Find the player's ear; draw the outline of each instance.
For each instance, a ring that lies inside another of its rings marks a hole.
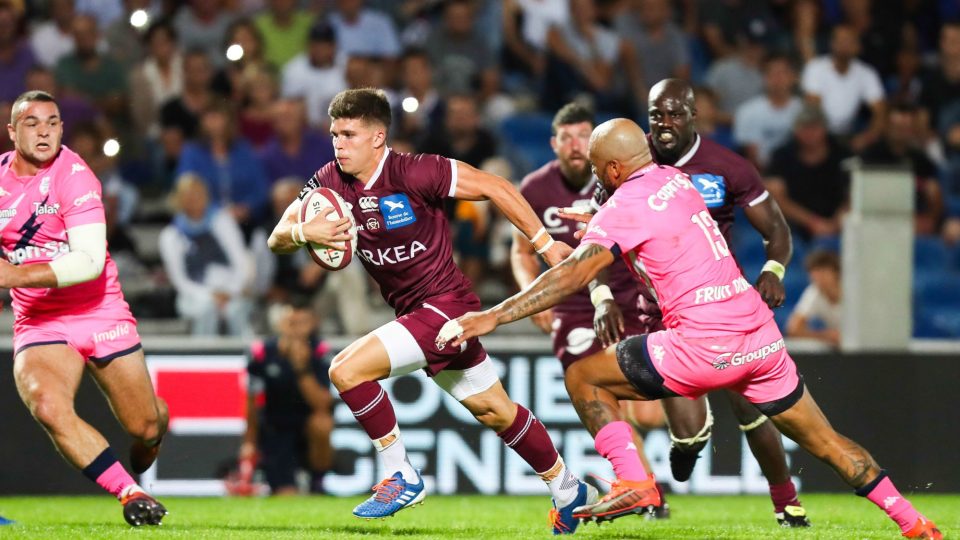
[[[15,127],[11,124],[7,124],[8,134],[10,141],[15,143]]]
[[[557,143],[556,136],[551,136],[549,141],[550,143],[550,147],[556,155],[557,151]]]
[[[378,125],[374,133],[373,141],[375,148],[379,148],[385,144],[386,140],[386,129]]]

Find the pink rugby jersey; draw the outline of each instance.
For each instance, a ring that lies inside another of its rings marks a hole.
[[[69,252],[67,229],[81,225],[106,222],[101,196],[101,184],[83,160],[74,152],[64,146],[51,164],[30,177],[18,177],[11,168],[15,152],[9,152],[0,156],[0,248],[5,259],[14,265],[47,263]],[[107,252],[103,273],[97,279],[63,288],[18,288],[11,291],[13,308],[18,317],[42,314],[81,313],[114,299],[123,300],[116,267]]]
[[[602,245],[623,257],[639,279],[649,285],[657,296],[665,327],[678,329],[686,337],[705,337],[725,333],[749,333],[773,318],[773,314],[750,283],[744,279],[717,224],[711,216],[702,197],[687,175],[673,167],[651,164],[633,174],[613,195],[590,222],[582,242]]]

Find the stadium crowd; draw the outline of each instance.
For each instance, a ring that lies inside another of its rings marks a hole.
[[[787,306],[776,311],[782,327],[808,283],[804,254],[838,249],[849,183],[848,157],[876,164],[907,163],[916,179],[916,335],[960,338],[960,311],[943,290],[960,290],[960,63],[960,4],[946,0],[887,2],[864,0],[323,0],[0,0],[0,108],[5,111],[25,89],[42,89],[57,96],[64,121],[66,145],[79,153],[103,182],[110,248],[135,315],[142,319],[181,318],[183,332],[246,335],[266,332],[268,308],[306,292],[334,298],[324,314],[340,332],[358,335],[381,322],[368,314],[384,305],[359,266],[328,276],[305,255],[273,256],[266,248],[266,235],[305,180],[333,157],[326,112],[330,99],[343,88],[386,88],[395,112],[389,145],[398,151],[439,153],[516,180],[554,157],[548,143],[552,113],[571,99],[587,102],[601,120],[625,115],[647,126],[647,89],[666,77],[688,78],[696,85],[697,131],[749,158],[761,172],[793,229],[795,253],[787,274]],[[500,300],[514,287],[508,269],[510,226],[486,204],[459,202],[450,205],[458,262],[485,300]],[[765,259],[758,237],[738,228],[737,255],[751,280]]]

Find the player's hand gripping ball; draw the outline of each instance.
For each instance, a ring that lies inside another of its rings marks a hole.
[[[356,222],[349,206],[338,193],[328,188],[320,187],[308,193],[303,199],[299,219],[300,224],[308,223],[328,208],[334,209],[325,217],[330,221],[338,221],[345,217],[350,220],[351,226],[349,230],[350,238],[338,246],[340,249],[311,242],[306,246],[308,252],[316,263],[326,269],[335,271],[346,267],[351,261],[355,252],[357,235]]]

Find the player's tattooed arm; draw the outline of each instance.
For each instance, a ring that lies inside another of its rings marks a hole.
[[[588,243],[582,245],[561,263],[542,274],[532,283],[517,294],[491,309],[481,312],[471,312],[444,324],[436,339],[436,346],[442,350],[448,343],[456,347],[473,338],[488,334],[501,324],[514,321],[541,311],[557,304],[566,296],[584,287],[601,269],[614,261],[614,256],[611,251],[597,244]]]
[[[625,331],[625,324],[622,312],[617,304],[607,283],[607,267],[598,272],[597,277],[588,284],[592,303],[595,307],[595,311],[593,323],[595,332],[603,347],[607,347],[619,342]]]
[[[543,274],[529,286],[522,291],[491,309],[498,324],[508,323],[528,316],[554,306],[567,296],[587,285],[601,269],[613,262],[615,256],[606,248],[597,244],[588,243],[580,246],[565,260]]]

